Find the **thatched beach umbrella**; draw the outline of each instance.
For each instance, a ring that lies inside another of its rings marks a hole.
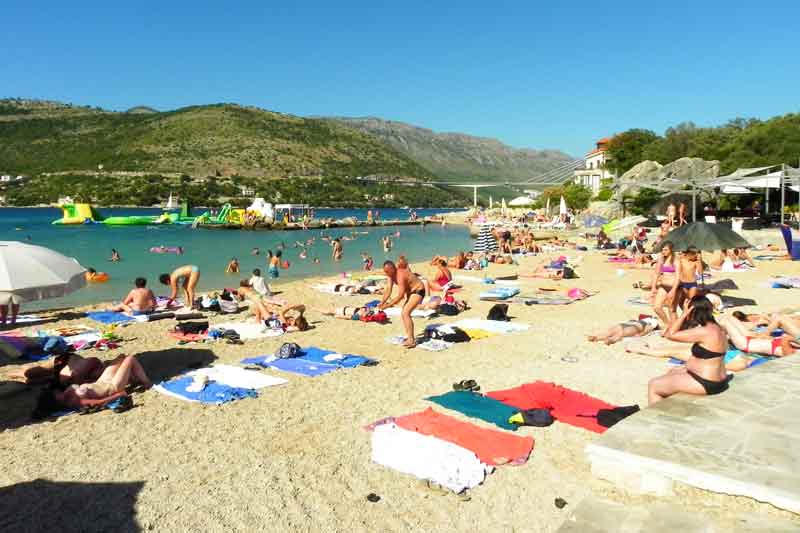
[[[480,230],[474,246],[474,253],[484,253],[493,252],[498,250],[497,242],[491,231],[491,226],[487,225],[483,225]]]
[[[683,251],[692,246],[702,251],[715,251],[724,249],[745,248],[752,246],[743,238],[725,225],[702,222],[694,222],[680,227],[670,232],[665,239],[673,243],[675,251]]]

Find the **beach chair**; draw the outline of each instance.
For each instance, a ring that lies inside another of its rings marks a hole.
[[[787,251],[790,256],[793,260],[800,260],[800,239],[795,239],[792,232],[791,227],[783,223],[780,228],[782,234],[787,247]]]

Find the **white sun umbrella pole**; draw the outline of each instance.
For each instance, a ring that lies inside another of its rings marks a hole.
[[[550,208],[550,196],[547,196],[546,203],[545,211],[545,216],[549,218]]]
[[[566,215],[568,212],[567,205],[564,196],[562,195],[560,199],[560,203],[559,212],[560,215]]]
[[[507,213],[507,205],[505,199],[506,198],[502,198],[501,207],[501,212],[504,217]]]
[[[85,275],[86,269],[80,265],[76,259],[65,256],[53,250],[40,246],[14,241],[0,241],[0,294],[15,296],[23,301],[34,301],[64,296],[86,285]]]

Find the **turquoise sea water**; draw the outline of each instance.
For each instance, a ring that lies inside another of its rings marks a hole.
[[[53,226],[51,221],[61,216],[60,210],[52,208],[26,208],[22,209],[0,209],[0,240],[26,241],[51,248],[77,259],[84,266],[109,273],[111,280],[105,283],[95,283],[64,298],[26,304],[23,308],[28,310],[119,300],[126,295],[135,277],[144,276],[156,294],[164,294],[166,288],[158,284],[157,275],[184,264],[197,264],[201,271],[200,290],[236,286],[241,278],[249,277],[253,268],[260,268],[266,278],[266,249],[276,251],[283,242],[283,257],[291,263],[290,269],[280,270],[280,279],[269,282],[274,286],[303,277],[331,275],[361,269],[361,252],[369,252],[378,267],[386,259],[402,254],[413,262],[427,259],[436,253],[449,254],[472,247],[467,227],[430,224],[423,228],[419,226],[391,226],[356,229],[367,233],[354,236],[356,240],[344,241],[344,259],[337,263],[332,260],[330,244],[318,238],[322,232],[333,237],[351,235],[353,229],[340,229],[304,231],[233,231],[192,229],[188,225],[109,227],[103,225]],[[322,218],[354,216],[362,220],[366,218],[366,210],[318,209],[315,216]],[[100,210],[103,215],[158,215],[159,209],[128,209]],[[149,248],[159,245],[184,247],[184,255],[149,253]],[[408,209],[381,209],[383,220],[409,218]],[[239,258],[241,275],[226,275],[223,271],[232,257]],[[305,241],[316,236],[315,243],[307,248],[307,260],[299,257],[302,248],[294,246],[296,241]],[[387,255],[382,251],[381,238],[390,233],[395,248]],[[121,263],[108,262],[112,248],[116,248],[122,256]],[[418,209],[417,213],[421,217],[450,210]],[[260,257],[250,254],[254,246],[261,249]],[[315,256],[321,260],[317,265],[312,261]]]

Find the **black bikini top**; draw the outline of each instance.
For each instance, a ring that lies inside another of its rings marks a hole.
[[[693,343],[691,350],[693,356],[700,359],[710,359],[722,357],[726,354],[709,350],[703,347],[698,343]]]

